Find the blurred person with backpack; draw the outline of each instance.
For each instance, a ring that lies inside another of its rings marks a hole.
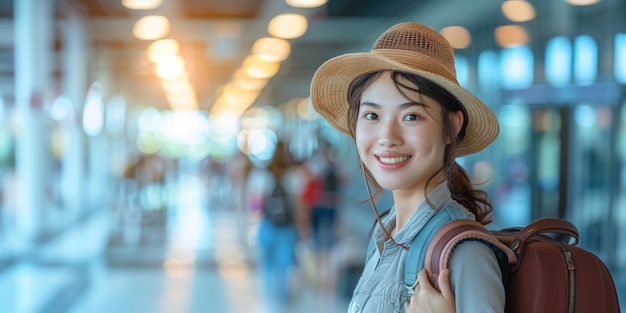
[[[318,150],[307,162],[308,172],[308,178],[303,191],[302,197],[310,211],[311,237],[316,266],[317,283],[324,287],[334,287],[336,276],[337,261],[334,257],[333,249],[338,241],[338,211],[340,204],[340,190],[346,177],[336,163],[336,151],[327,140],[321,140]]]
[[[297,215],[296,202],[291,182],[293,169],[292,159],[283,142],[279,142],[276,146],[274,154],[264,172],[263,179],[257,178],[254,183],[260,190],[261,196],[252,201],[258,208],[259,221],[257,237],[259,262],[263,295],[270,312],[280,312],[289,299],[292,286],[290,284],[291,279],[290,274],[294,265],[296,244],[298,239],[298,233],[295,222]]]

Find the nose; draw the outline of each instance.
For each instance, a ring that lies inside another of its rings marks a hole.
[[[402,143],[402,138],[400,129],[400,125],[395,121],[390,120],[380,123],[380,129],[378,141],[378,144],[385,147],[391,147],[399,145]]]

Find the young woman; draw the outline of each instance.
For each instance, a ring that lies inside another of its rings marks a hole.
[[[444,211],[449,221],[460,219],[474,219],[484,224],[490,221],[491,206],[484,191],[473,188],[464,169],[454,161],[456,157],[480,151],[492,142],[498,134],[499,126],[494,114],[482,101],[460,86],[456,80],[453,50],[445,38],[432,29],[417,23],[402,23],[393,26],[379,37],[370,52],[348,54],[336,57],[323,64],[314,75],[311,87],[311,99],[314,107],[333,127],[354,138],[368,186],[367,190],[370,201],[378,219],[378,223],[372,234],[376,247],[367,257],[364,269],[349,306],[349,312],[504,312],[505,294],[497,258],[491,248],[474,240],[462,243],[452,253],[448,267],[439,278],[440,292],[431,285],[424,269],[420,272],[416,286],[408,288],[402,283],[408,247],[412,245],[428,246],[428,242],[412,241],[436,212]],[[387,216],[380,219],[375,204],[383,189],[391,190],[394,204]],[[371,195],[369,185],[373,185],[376,192]]]

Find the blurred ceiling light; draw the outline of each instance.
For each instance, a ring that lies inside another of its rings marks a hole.
[[[503,13],[506,17],[512,21],[517,22],[524,22],[529,21],[535,18],[535,12],[534,8],[531,3],[523,0],[510,0],[502,3],[501,9]]]
[[[318,7],[325,4],[328,0],[286,0],[286,3],[291,6],[297,8],[311,8]]]
[[[251,77],[245,74],[244,70],[241,68],[234,72],[232,83],[242,89],[247,90],[259,90],[265,87],[268,81],[268,78],[257,78]]]
[[[216,100],[211,109],[211,114],[228,113],[235,115],[240,116],[247,110],[251,103],[234,103],[227,101],[225,98],[221,97]]]
[[[468,47],[471,43],[471,35],[469,31],[465,28],[460,26],[450,26],[442,29],[441,34],[449,41],[453,48],[460,49],[464,49]]]
[[[169,33],[170,29],[170,25],[169,21],[166,17],[162,16],[153,15],[149,15],[141,18],[134,24],[133,31],[134,36],[142,40],[156,40],[161,38],[165,36]]]
[[[307,28],[307,20],[305,16],[298,14],[280,14],[271,19],[268,25],[268,30],[269,34],[275,37],[279,38],[288,39],[292,39],[297,38],[301,36],[306,32]]]
[[[151,10],[156,8],[160,6],[163,2],[163,0],[122,0],[122,5],[129,9],[134,10]]]
[[[266,61],[273,61],[280,62],[286,59],[289,55],[291,51],[291,46],[289,42],[283,39],[271,37],[264,37],[257,40],[254,44],[252,48],[252,53],[254,54],[259,58]]]
[[[255,101],[258,96],[260,92],[259,90],[244,90],[231,83],[225,86],[223,92],[222,96],[227,102],[236,103],[244,103],[251,104]]]
[[[278,62],[266,61],[261,59],[254,55],[249,55],[243,62],[243,69],[246,74],[251,77],[256,78],[268,78],[274,76],[278,71],[280,67],[280,63]]]
[[[182,93],[181,94],[177,93],[168,93],[166,95],[170,108],[174,110],[194,110],[198,109],[197,101],[194,94]]]
[[[172,55],[161,58],[157,64],[156,72],[157,76],[163,79],[174,79],[178,78],[185,73],[184,67],[184,63],[183,59],[178,56]]]
[[[495,37],[496,41],[500,46],[505,48],[514,46],[519,45],[525,45],[529,43],[529,35],[523,27],[516,25],[506,25],[495,28]]]
[[[311,102],[310,97],[306,97],[308,98],[299,99],[297,103],[297,112],[299,117],[306,120],[314,120],[319,118],[320,117],[313,108]]]
[[[174,55],[178,54],[179,50],[179,45],[177,41],[173,39],[163,39],[152,42],[149,46],[148,49],[148,57],[151,61],[156,63],[161,58],[168,55]]]
[[[191,85],[186,85],[185,87],[180,89],[171,91],[167,91],[166,93],[168,96],[172,96],[184,98],[195,98],[195,92]]]
[[[179,77],[177,77],[173,79],[165,79],[161,81],[161,85],[165,91],[170,92],[172,92],[185,89],[187,88],[191,88],[191,84],[189,82],[186,77],[186,75],[182,75]]]
[[[568,3],[572,5],[579,6],[583,6],[596,4],[600,2],[602,0],[564,0]]]

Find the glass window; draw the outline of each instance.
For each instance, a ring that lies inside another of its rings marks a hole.
[[[489,88],[498,87],[498,83],[500,79],[499,74],[500,73],[499,68],[498,56],[496,52],[491,50],[486,50],[481,52],[478,59],[478,78],[480,86],[484,88]]]
[[[465,87],[467,88],[469,81],[469,63],[466,57],[457,55],[455,59],[457,79],[460,85]]]
[[[574,44],[574,74],[575,80],[578,85],[590,85],[594,83],[597,75],[598,53],[597,45],[595,41],[591,36],[585,35],[576,37]]]
[[[528,46],[518,46],[510,48],[502,50],[501,57],[501,77],[503,88],[510,89],[521,89],[530,87],[533,83],[534,67],[534,61],[532,52]]]
[[[610,257],[613,223],[615,222],[611,217],[611,190],[610,186],[612,173],[615,169],[612,160],[611,148],[612,142],[606,139],[611,138],[612,118],[614,113],[612,108],[586,104],[582,104],[575,107],[573,111],[571,130],[573,143],[569,148],[570,161],[568,175],[568,212],[567,216],[580,230],[580,243],[582,247],[589,249],[605,261]]]
[[[549,41],[546,47],[545,69],[546,78],[549,83],[555,86],[562,86],[566,85],[570,82],[571,78],[572,48],[569,39],[563,36],[558,36]]]
[[[614,70],[616,78],[621,84],[626,84],[626,34],[617,34],[615,38],[615,47],[614,56],[615,60],[614,65]]]
[[[617,170],[619,188],[617,190],[616,206],[614,206],[612,219],[616,222],[616,233],[615,237],[616,241],[616,258],[615,263],[621,270],[626,269],[626,247],[621,243],[626,242],[626,210],[623,208],[626,208],[626,100],[622,104],[621,113],[618,120],[617,147],[617,163],[619,167]]]
[[[525,225],[531,221],[531,187],[529,177],[529,162],[528,153],[532,146],[531,142],[531,112],[526,104],[508,104],[502,106],[497,112],[498,118],[501,123],[501,133],[497,141],[498,153],[497,169],[495,170],[496,186],[492,199],[494,206],[494,225],[495,229]]]

